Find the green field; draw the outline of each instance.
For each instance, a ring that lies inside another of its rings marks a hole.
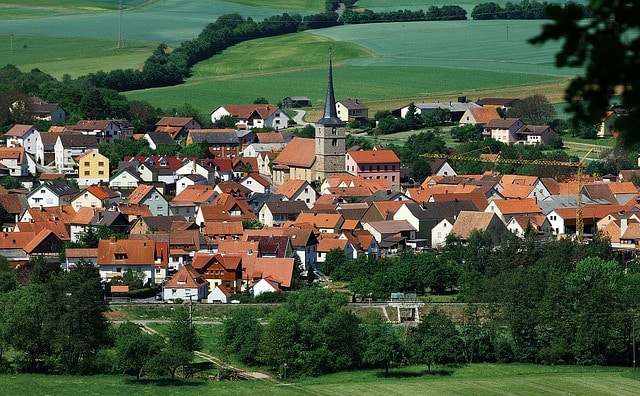
[[[348,372],[284,383],[253,381],[218,382],[202,380],[189,380],[173,384],[169,381],[145,379],[137,383],[131,377],[119,376],[95,376],[87,377],[20,375],[0,375],[0,386],[5,394],[14,396],[29,395],[157,395],[182,395],[186,396],[207,394],[226,395],[356,395],[480,395],[552,395],[611,396],[637,395],[639,385],[637,372],[622,368],[539,366],[515,364],[480,364],[451,369],[434,368],[435,375],[427,375],[424,366],[390,370],[391,378],[384,378],[379,371]]]
[[[246,6],[268,8],[270,8],[310,11],[317,12],[323,12],[325,3],[323,0],[272,0],[268,1],[260,0],[225,0],[228,2]]]
[[[284,12],[306,15],[317,11],[317,7],[309,11],[299,8],[311,1],[280,0],[273,2],[248,1],[232,2],[217,0],[157,0],[145,2],[137,0],[132,5],[129,0],[123,0],[124,10],[122,16],[122,26],[125,40],[146,41],[174,46],[197,36],[207,24],[214,22],[219,16],[236,12],[245,17],[250,17],[259,21],[269,16],[280,15]],[[0,0],[0,36],[12,34],[17,35],[39,35],[45,37],[85,37],[117,40],[119,36],[120,14],[117,9],[117,0],[110,1],[114,6],[111,10],[97,9],[93,11],[79,10],[71,0],[62,2],[72,8],[61,8],[57,11],[53,10],[26,6],[33,4],[34,0],[29,0],[13,6]],[[20,12],[22,16],[12,20],[4,16],[5,11],[9,13]],[[33,13],[30,17],[38,17],[37,22],[23,19],[27,12]],[[96,5],[109,4],[107,0],[98,0]],[[283,7],[294,7],[294,9],[276,7],[277,4]],[[91,3],[85,0],[79,4]]]
[[[101,70],[110,70],[118,68],[140,68],[157,45],[146,42],[126,42],[124,49],[118,49],[118,40],[94,39],[66,37],[16,36],[12,38],[6,36],[0,36],[0,59],[7,63],[14,64],[24,71],[37,68],[59,79],[65,74],[69,74],[73,78]]]
[[[263,96],[273,104],[287,96],[308,96],[316,108],[321,108],[324,100],[329,47],[332,47],[335,61],[334,81],[337,98],[362,98],[373,110],[400,107],[411,101],[456,100],[457,96],[464,95],[473,100],[486,96],[507,96],[520,97],[541,91],[553,100],[560,100],[562,90],[571,73],[557,70],[549,64],[553,51],[533,49],[518,35],[531,36],[539,27],[539,23],[525,24],[514,33],[514,43],[505,50],[490,51],[477,44],[465,31],[473,27],[477,36],[490,36],[496,33],[496,27],[490,23],[463,22],[458,24],[440,22],[437,29],[430,23],[408,23],[407,46],[413,49],[403,56],[393,41],[402,36],[402,24],[344,26],[242,43],[196,66],[193,70],[193,76],[184,85],[126,93],[130,99],[144,100],[163,108],[176,108],[188,101],[202,113],[208,113],[222,103],[246,103]],[[457,35],[459,45],[455,48],[445,48],[454,31]],[[430,39],[414,40],[410,45],[408,37],[413,37],[423,34]],[[420,32],[426,29],[434,31],[427,34]],[[517,61],[509,60],[513,56],[518,57]]]

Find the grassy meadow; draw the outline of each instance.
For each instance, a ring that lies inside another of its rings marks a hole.
[[[548,395],[614,396],[637,395],[639,375],[630,369],[620,368],[546,366],[512,364],[477,364],[450,369],[437,366],[433,369],[433,374],[427,374],[424,366],[390,370],[390,378],[384,378],[382,371],[375,370],[341,373],[314,378],[284,382],[248,381],[219,382],[195,379],[173,382],[163,379],[144,379],[136,384],[135,378],[123,376],[96,376],[82,377],[27,375],[0,375],[0,386],[6,394],[17,396],[38,394],[47,395],[154,395],[160,393],[167,396],[176,395],[186,396],[207,394],[226,395],[360,395],[364,393],[371,396],[406,395]]]

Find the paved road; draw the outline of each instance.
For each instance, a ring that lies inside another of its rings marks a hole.
[[[294,110],[296,111],[296,115],[293,118],[295,122],[299,125],[305,126],[306,125],[314,125],[311,123],[305,122],[304,119],[305,114],[306,116],[306,111],[304,110]]]

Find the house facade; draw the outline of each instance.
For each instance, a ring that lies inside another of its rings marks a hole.
[[[392,150],[359,150],[355,151],[350,151],[346,153],[345,160],[346,171],[352,175],[368,179],[379,179],[388,181],[393,189],[399,187],[400,181],[400,160]]]
[[[78,165],[78,186],[89,186],[105,182],[109,182],[110,176],[109,159],[105,156],[99,153],[97,149],[93,149],[85,152],[76,158],[76,161]]]
[[[98,149],[99,141],[96,136],[87,136],[80,134],[75,134],[61,133],[58,136],[54,146],[55,160],[55,164],[58,172],[68,174],[77,172],[77,164],[74,158],[89,150]]]
[[[361,100],[357,99],[349,99],[347,100],[341,100],[336,103],[336,109],[338,118],[344,122],[359,121],[366,122],[368,119],[368,106],[364,104]]]
[[[263,128],[270,127],[277,130],[288,128],[288,123],[291,118],[288,114],[276,106],[265,104],[252,104],[250,105],[222,105],[218,107],[210,113],[212,123],[214,123],[225,116],[230,116],[234,117],[238,120],[236,126],[241,129]]]
[[[35,188],[27,195],[27,200],[29,207],[33,208],[44,207],[55,207],[71,205],[72,199],[79,193],[78,189],[72,186],[63,180],[58,180],[56,181],[46,182]]]
[[[17,124],[7,131],[4,136],[6,140],[6,147],[14,148],[23,147],[27,153],[32,155],[38,161],[38,147],[41,146],[40,133],[33,125]]]
[[[152,185],[141,184],[128,196],[128,203],[131,205],[147,205],[153,216],[167,216],[169,212],[169,207],[167,199]]]
[[[6,147],[0,147],[0,164],[7,168],[9,176],[20,177],[28,176],[29,172],[29,161],[26,155],[25,148],[21,147],[10,148]]]

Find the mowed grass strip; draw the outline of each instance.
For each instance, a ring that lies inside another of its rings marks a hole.
[[[15,7],[38,9],[61,11],[61,10],[79,12],[85,12],[87,11],[94,12],[102,10],[113,10],[118,9],[118,0],[57,0],[53,2],[50,0],[0,0],[0,8]],[[141,4],[149,3],[154,0],[123,0],[123,4],[128,8],[143,5]]]
[[[246,6],[265,8],[275,8],[282,9],[299,10],[319,12],[323,12],[325,3],[324,0],[272,0],[268,1],[260,0],[226,0],[226,2],[238,4]]]
[[[30,375],[0,375],[0,386],[6,394],[17,396],[39,394],[90,395],[154,395],[161,391],[163,395],[199,395],[213,393],[220,395],[298,395],[302,394],[343,395],[455,395],[552,395],[617,396],[636,395],[639,384],[637,374],[626,368],[581,367],[569,366],[542,366],[522,364],[476,364],[452,369],[439,366],[431,367],[435,374],[427,374],[425,366],[391,369],[389,378],[384,378],[383,370],[356,371],[290,381],[288,386],[275,383],[259,381],[246,381],[220,382],[200,380],[187,380],[172,382],[165,379],[144,379],[138,383],[130,376],[89,376],[85,377]]]
[[[121,68],[125,69],[129,68],[138,69],[151,54],[158,45],[152,43],[127,41],[124,49],[117,49],[118,40],[93,39],[89,38],[26,36],[14,35],[12,38],[6,35],[0,35],[0,58],[4,64],[11,64],[15,65],[25,72],[37,68],[59,79],[65,74],[69,74],[73,78],[102,70],[106,71]]]

